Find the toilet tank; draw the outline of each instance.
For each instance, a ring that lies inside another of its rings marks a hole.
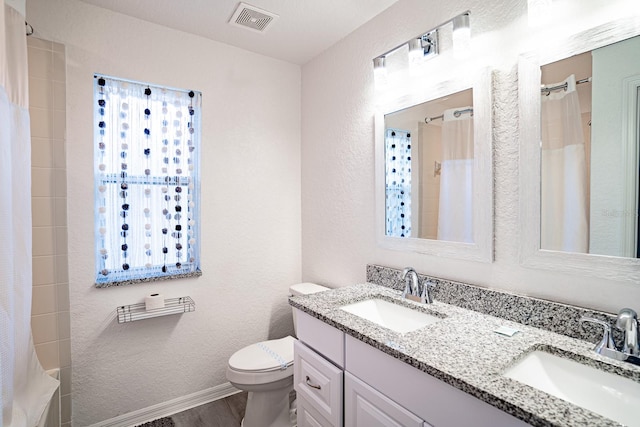
[[[289,296],[307,295],[316,293],[328,290],[329,288],[313,283],[305,282],[306,283],[301,283],[290,286],[289,291]],[[292,306],[293,316],[294,332],[297,333],[296,311]]]

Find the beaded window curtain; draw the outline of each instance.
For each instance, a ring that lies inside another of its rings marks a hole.
[[[199,168],[201,92],[167,88],[102,76],[94,76],[95,110],[94,114],[95,229],[96,286],[101,287],[155,280],[200,275],[199,212],[199,199],[200,189]]]
[[[385,135],[385,211],[386,235],[397,237],[411,237],[411,134],[407,131],[395,129],[387,129]]]

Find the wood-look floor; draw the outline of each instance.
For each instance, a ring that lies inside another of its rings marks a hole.
[[[240,427],[244,415],[247,399],[247,392],[242,392],[231,396],[172,415],[170,416],[174,422],[176,427]]]

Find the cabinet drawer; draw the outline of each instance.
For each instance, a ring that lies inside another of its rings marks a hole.
[[[302,396],[297,396],[296,403],[297,401],[297,427],[333,427],[331,423],[327,420],[308,402]]]
[[[422,427],[425,425],[422,419],[418,417],[347,372],[345,372],[345,425],[352,427]]]
[[[298,395],[314,408],[320,415],[330,422],[332,426],[342,427],[343,398],[343,371],[338,368],[299,341],[294,343],[294,387]]]
[[[344,368],[344,333],[337,329],[297,309],[296,310],[297,332],[298,339],[317,352],[321,354],[338,366]]]

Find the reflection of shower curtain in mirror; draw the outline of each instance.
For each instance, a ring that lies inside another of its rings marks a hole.
[[[387,236],[406,237],[411,237],[411,136],[409,132],[396,129],[387,129],[385,133],[385,231]]]
[[[570,75],[566,81],[547,86],[568,85],[566,90],[554,91],[549,94],[543,93],[541,106],[542,126],[541,195],[541,248],[545,249],[584,253],[588,252],[588,216],[585,147],[584,138],[581,122],[579,100],[576,90],[575,75]]]
[[[456,117],[454,112],[469,109],[472,107],[463,107],[444,111],[442,127],[442,157],[437,240],[473,243],[473,174],[474,152],[473,119],[469,113],[463,113]]]

